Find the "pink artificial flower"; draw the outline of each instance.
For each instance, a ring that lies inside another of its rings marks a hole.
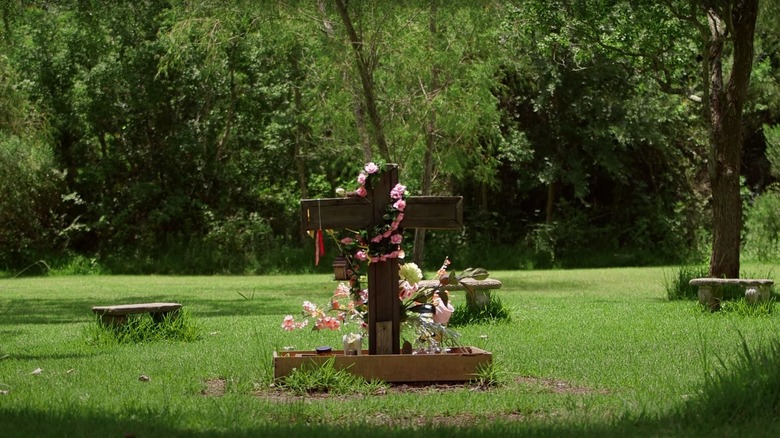
[[[338,298],[344,298],[349,297],[349,294],[350,290],[348,285],[342,282],[340,282],[335,290],[334,289],[333,297]]]
[[[399,183],[395,185],[395,187],[391,190],[390,195],[391,199],[398,200],[402,199],[406,191],[406,186],[404,186]]]
[[[405,257],[405,253],[402,249],[398,251],[398,253],[397,258],[402,259],[406,258]]]
[[[320,330],[326,328],[332,330],[336,330],[340,328],[341,322],[336,318],[325,316],[325,317],[318,319],[314,329]]]
[[[436,309],[433,318],[434,322],[444,325],[446,325],[455,309],[449,301],[446,306],[437,294],[434,294],[433,303]],[[448,293],[445,290],[444,293]]]
[[[390,238],[391,243],[394,244],[401,244],[403,240],[403,235],[399,233],[400,234],[393,234]]]
[[[367,195],[367,191],[364,186],[363,188],[362,186],[356,190],[356,194],[360,197],[366,197]]]
[[[395,221],[396,223],[400,223],[403,219],[404,218],[404,214],[402,211],[400,214],[399,212],[395,219]]]
[[[412,297],[417,290],[417,286],[411,284],[407,281],[403,281],[400,286],[399,291],[399,298],[403,300],[407,299]]]
[[[396,210],[402,211],[405,209],[406,205],[406,201],[404,199],[400,199],[393,204],[393,208],[398,209]]]
[[[366,173],[370,175],[371,174],[377,173],[379,170],[378,166],[374,163],[370,162],[365,165],[364,169]]]
[[[349,245],[353,243],[354,241],[355,240],[350,237],[345,237],[339,242],[345,245]]]
[[[377,243],[381,241],[384,236],[383,237],[383,233],[372,238],[371,241],[373,243]]]
[[[362,250],[360,251],[359,251],[355,254],[355,258],[361,261],[364,261],[368,259],[368,256],[366,252]]]
[[[441,267],[437,272],[437,278],[441,279],[447,272],[446,271],[451,262],[450,261],[447,256],[446,258],[445,256],[445,260]]]
[[[303,305],[303,309],[305,313],[309,314],[311,316],[315,316],[317,312],[317,306],[309,301],[304,301]]]
[[[357,178],[357,182],[362,186],[365,185],[367,178],[368,175],[366,174],[367,173],[361,172]]]
[[[296,328],[296,324],[292,315],[286,315],[284,318],[282,325],[281,323],[281,328],[287,331],[292,331]]]

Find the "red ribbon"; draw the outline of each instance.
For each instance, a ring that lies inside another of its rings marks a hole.
[[[323,239],[322,230],[317,230],[315,240],[315,265],[319,265],[320,256],[325,254],[324,240]]]

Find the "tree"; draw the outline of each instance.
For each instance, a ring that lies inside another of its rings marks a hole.
[[[548,2],[522,2],[525,10],[539,15],[539,21],[556,41],[576,50],[575,62],[601,54],[635,72],[652,75],[661,90],[701,103],[701,113],[709,136],[709,158],[707,164],[712,194],[713,241],[710,262],[710,276],[738,277],[741,224],[740,174],[742,143],[742,115],[753,63],[753,44],[759,0],[698,1],[690,0],[668,0],[663,2],[629,2],[619,1],[612,3],[558,1],[553,8]],[[697,57],[699,61],[698,72],[692,68]]]
[[[702,72],[706,93],[707,118],[710,135],[710,156],[708,167],[713,194],[713,244],[710,262],[710,276],[738,278],[740,269],[740,244],[742,225],[742,204],[740,194],[740,169],[743,143],[742,126],[742,116],[753,64],[755,27],[758,10],[758,0],[734,0],[730,1],[706,1],[704,10],[707,20],[707,27],[699,27],[706,44],[705,59],[702,63]],[[724,52],[727,44],[731,45],[731,54]],[[725,79],[724,72],[729,72]]]

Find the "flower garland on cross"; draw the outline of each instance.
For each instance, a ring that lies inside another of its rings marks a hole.
[[[363,313],[363,317],[367,315],[368,291],[363,288],[362,278],[365,272],[364,264],[382,262],[395,258],[402,259],[406,256],[401,245],[403,241],[403,229],[400,225],[403,220],[406,206],[407,188],[398,182],[391,190],[389,194],[391,201],[383,218],[383,223],[376,225],[372,229],[356,230],[346,230],[346,236],[340,237],[332,230],[327,231],[337,244],[340,254],[346,261],[350,295],[356,308]],[[357,176],[358,188],[353,192],[348,193],[342,190],[336,191],[343,196],[366,197],[369,189],[379,177],[379,171],[383,165],[372,162],[368,162]]]

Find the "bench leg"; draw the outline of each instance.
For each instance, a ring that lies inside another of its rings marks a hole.
[[[175,320],[179,313],[177,309],[172,311],[160,312],[154,312],[150,313],[151,317],[155,323],[161,323],[170,315],[171,320]]]
[[[707,285],[700,285],[698,290],[698,294],[699,302],[708,308],[712,311],[716,311],[720,309],[720,304],[722,300],[722,291],[720,287],[718,287]]]
[[[126,323],[127,319],[126,315],[114,315],[102,314],[101,317],[101,321],[104,325],[109,326],[120,326]]]
[[[473,292],[466,290],[467,307],[474,309],[486,309],[490,302],[491,290],[474,290]]]
[[[745,292],[745,299],[747,303],[752,304],[758,302],[760,298],[761,298],[757,287],[750,287],[746,287]]]
[[[771,286],[767,285],[760,285],[762,286],[758,286],[758,293],[762,301],[767,301],[770,299],[771,293]]]

